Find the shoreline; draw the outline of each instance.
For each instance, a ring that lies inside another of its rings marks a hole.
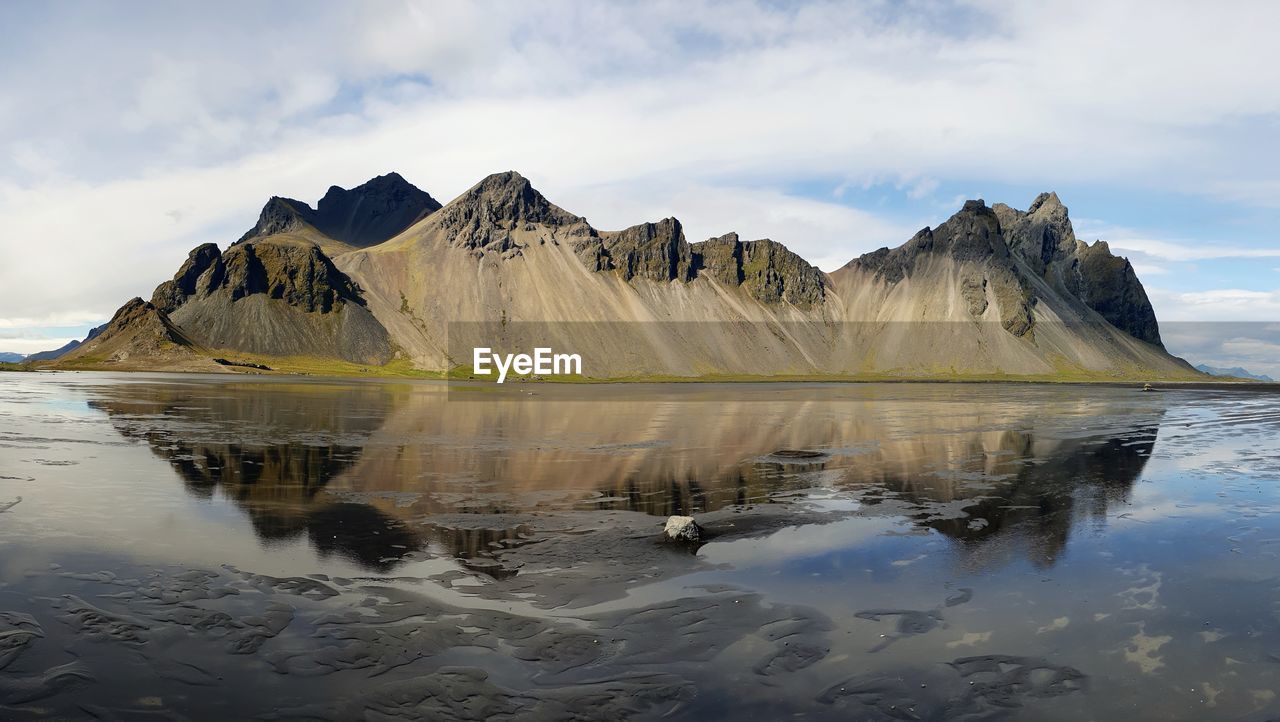
[[[1280,382],[1217,379],[1103,378],[1058,378],[1042,376],[943,376],[915,377],[880,375],[852,376],[777,375],[773,376],[726,375],[682,376],[644,376],[570,379],[554,378],[518,378],[499,384],[480,378],[451,377],[440,372],[400,373],[322,373],[225,367],[232,370],[206,370],[36,366],[15,365],[19,368],[0,368],[0,372],[49,373],[160,374],[218,377],[257,377],[315,379],[339,381],[361,380],[374,382],[427,381],[468,388],[491,388],[496,390],[534,386],[570,387],[595,386],[683,385],[858,384],[965,384],[1118,387],[1142,387],[1148,383],[1153,390],[1223,390],[1280,391]]]

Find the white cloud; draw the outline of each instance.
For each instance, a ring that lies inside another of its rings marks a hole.
[[[1175,262],[1185,262],[1215,259],[1280,258],[1280,247],[1248,247],[1186,241],[1180,242],[1121,237],[1113,238],[1104,236],[1113,251],[1122,254],[1137,254],[1149,258]]]
[[[685,221],[692,240],[734,229],[747,238],[772,236],[828,269],[871,247],[903,242],[915,228],[836,202],[811,201],[782,190],[799,181],[899,178],[910,197],[930,197],[943,182],[1051,184],[1099,182],[1268,203],[1280,166],[1270,124],[1280,112],[1280,84],[1260,82],[1259,69],[1280,67],[1280,48],[1269,40],[1280,6],[1258,1],[1233,8],[1157,3],[1008,3],[983,1],[946,6],[663,2],[641,4],[430,2],[170,5],[134,12],[91,4],[8,4],[0,7],[0,151],[0,255],[0,316],[49,324],[68,314],[96,313],[103,319],[128,296],[147,295],[199,241],[228,242],[251,223],[265,198],[274,193],[314,200],[332,183],[350,186],[393,168],[445,201],[488,173],[515,167],[557,202],[607,228],[673,214]],[[1137,239],[1112,243],[1153,260],[1189,261],[1209,251],[1187,244]],[[1234,252],[1280,257],[1280,252],[1241,248]]]
[[[1135,273],[1141,278],[1159,275],[1167,275],[1170,273],[1169,269],[1163,266],[1147,263],[1132,263]]]
[[[1211,322],[1274,322],[1280,319],[1280,291],[1258,291],[1242,289],[1220,289],[1204,291],[1182,292],[1155,287],[1148,287],[1147,292],[1161,322],[1188,323]]]
[[[1161,329],[1167,347],[1175,353],[1183,356],[1193,363],[1202,363],[1223,368],[1241,367],[1252,373],[1280,378],[1280,327],[1273,324],[1239,323],[1191,323],[1187,324],[1166,324]]]
[[[0,335],[0,350],[24,355],[57,349],[76,339],[71,337],[60,337],[10,338]]]

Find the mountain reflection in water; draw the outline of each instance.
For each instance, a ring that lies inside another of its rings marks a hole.
[[[90,406],[109,415],[114,428],[127,438],[143,440],[179,474],[191,495],[226,498],[247,515],[263,545],[305,539],[321,554],[339,554],[374,572],[389,572],[410,553],[453,555],[483,571],[486,551],[520,542],[521,528],[462,529],[432,522],[432,515],[606,509],[637,511],[660,517],[770,502],[780,496],[821,489],[849,496],[870,512],[890,498],[921,510],[914,523],[952,538],[971,563],[985,565],[1020,556],[1043,568],[1053,564],[1076,526],[1104,520],[1108,508],[1124,503],[1150,456],[1164,411],[1158,402],[1125,394],[1023,390],[1003,403],[997,391],[980,409],[951,388],[934,386],[726,386],[635,395],[602,386],[594,403],[558,397],[555,387],[540,387],[538,397],[501,395],[485,400],[454,402],[441,385],[229,382],[107,385],[93,390]],[[940,515],[927,511],[933,505],[961,503],[963,514]],[[813,458],[788,458],[774,453],[785,448],[819,451]]]

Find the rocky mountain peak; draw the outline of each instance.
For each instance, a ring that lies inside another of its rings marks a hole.
[[[1043,274],[1048,264],[1074,254],[1076,240],[1066,206],[1062,204],[1056,193],[1046,192],[1038,195],[1025,213],[999,203],[996,209],[1011,250],[1038,274]]]
[[[960,210],[936,228],[925,228],[916,233],[906,244],[894,249],[884,248],[865,254],[849,264],[873,271],[890,283],[895,283],[907,276],[918,258],[925,254],[947,254],[960,261],[980,261],[993,258],[1005,258],[1010,254],[1002,236],[1000,218],[995,210],[988,207],[982,199],[966,200]]]
[[[756,299],[766,303],[786,302],[802,308],[809,308],[821,303],[825,296],[826,285],[824,273],[779,243],[769,239],[742,242],[736,232],[691,245],[693,276],[708,275],[724,285],[739,286]]]
[[[154,291],[151,302],[156,307],[166,313],[171,313],[193,296],[205,295],[222,284],[226,266],[222,262],[222,254],[216,244],[208,243],[199,246],[192,250],[172,280],[162,282]]]
[[[296,232],[309,226],[308,218],[311,214],[311,209],[306,204],[296,200],[273,195],[264,206],[254,227],[241,236],[237,243],[243,242],[253,238],[286,233]]]
[[[440,210],[436,217],[439,224],[451,237],[455,245],[478,251],[518,252],[517,244],[512,236],[513,232],[534,230],[539,226],[554,228],[573,225],[585,226],[585,220],[552,204],[521,175],[514,170],[490,175]]]
[[[300,201],[278,197],[270,199],[260,215],[259,221],[240,241],[283,233],[297,232],[309,226],[333,239],[355,247],[367,247],[387,240],[442,207],[438,201],[393,172],[375,178],[349,190],[334,185],[330,187],[315,209]]]
[[[686,281],[690,279],[692,266],[690,246],[686,240],[681,223],[675,218],[668,217],[657,222],[644,223],[616,232],[601,234],[604,250],[608,260],[607,268],[615,269],[626,281],[638,277],[662,282],[675,280]]]
[[[1067,215],[1067,209],[1062,203],[1056,192],[1049,191],[1040,193],[1033,201],[1027,212],[1029,214],[1035,214],[1039,212],[1043,209],[1044,213]]]
[[[572,215],[552,204],[525,178],[516,171],[507,171],[488,176],[450,204],[450,208],[456,208],[458,213],[476,215],[481,221],[497,224],[522,222],[552,224],[570,223],[578,220],[577,216]]]

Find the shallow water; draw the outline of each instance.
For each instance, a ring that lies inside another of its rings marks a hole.
[[[1280,713],[1280,627],[1279,405],[1272,395],[1249,392],[1001,385],[811,384],[454,388],[432,383],[378,383],[267,378],[57,373],[0,375],[0,718],[512,718],[975,719],[1265,719]],[[660,526],[669,514],[695,514],[712,538],[695,550],[661,543]]]

